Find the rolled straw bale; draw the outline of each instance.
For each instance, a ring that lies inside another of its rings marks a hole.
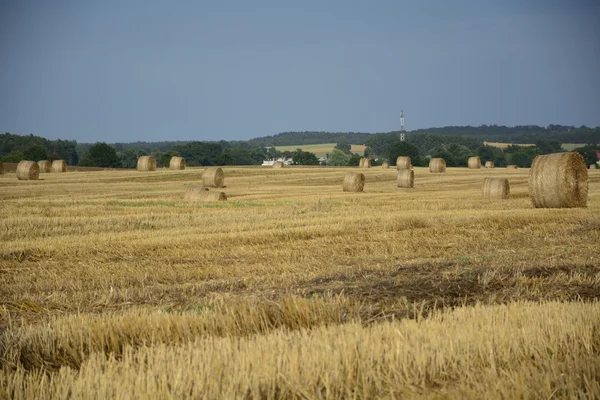
[[[55,160],[52,162],[51,171],[54,173],[59,173],[66,172],[67,170],[67,165],[65,161],[66,160]]]
[[[37,162],[31,161],[26,161],[24,160],[19,162],[17,166],[16,175],[18,180],[37,180],[39,177],[39,167]]]
[[[490,199],[509,199],[510,195],[510,187],[508,179],[504,178],[485,178],[483,186],[483,197]]]
[[[589,168],[590,170],[595,169],[597,169],[597,164],[595,163],[591,163],[593,164],[590,164]]]
[[[360,162],[360,167],[363,168],[370,168],[371,166],[371,161],[370,159],[365,157],[366,158],[362,158]]]
[[[382,168],[385,168],[386,169],[390,167],[389,163],[387,162],[383,162],[382,164]]]
[[[220,188],[224,186],[224,175],[223,170],[219,167],[212,167],[205,170],[202,175],[202,182],[205,187],[211,187]]]
[[[578,152],[565,152],[537,156],[533,161],[529,176],[529,196],[535,208],[562,208],[583,207],[587,206],[588,188],[588,175],[584,159]]]
[[[412,165],[411,164],[411,158],[407,156],[398,156],[396,162],[396,167],[398,170],[403,169],[411,169]]]
[[[493,161],[486,161],[485,166],[485,168],[495,168],[494,163]]]
[[[365,177],[362,173],[348,172],[345,176],[343,183],[343,192],[362,192],[364,187]]]
[[[51,172],[52,164],[49,160],[41,160],[37,162],[40,170],[40,173],[47,173]]]
[[[413,188],[414,186],[414,171],[411,169],[402,169],[397,171],[397,187],[400,188]]]
[[[139,171],[155,171],[156,169],[156,161],[154,157],[152,156],[142,156],[138,158],[137,169]]]
[[[446,163],[444,159],[442,158],[432,158],[429,163],[429,168],[430,172],[438,173],[442,173],[446,171]]]
[[[274,163],[272,167],[275,168],[283,168],[285,167],[285,163],[284,165],[283,161],[278,161],[274,162]]]
[[[222,201],[226,201],[227,197],[224,192],[216,191],[209,191],[209,189],[199,185],[195,185],[187,189],[183,198],[187,201],[213,202]]]
[[[471,169],[477,169],[481,168],[481,161],[479,156],[475,156],[473,157],[469,157],[468,160],[468,168]]]
[[[184,170],[186,166],[186,162],[185,158],[177,156],[173,156],[170,160],[170,164],[169,166],[171,170]]]
[[[511,165],[507,165],[506,168],[509,169],[518,169],[518,166],[513,164],[509,164]]]

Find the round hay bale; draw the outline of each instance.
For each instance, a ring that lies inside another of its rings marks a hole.
[[[479,156],[475,156],[473,157],[469,157],[468,160],[468,168],[471,169],[477,169],[481,168],[481,161]]]
[[[37,162],[31,161],[20,161],[17,166],[16,175],[18,180],[37,180],[39,177],[39,170],[40,172],[39,166]]]
[[[49,160],[41,160],[37,162],[40,170],[40,173],[47,173],[51,172],[52,164]]]
[[[209,189],[199,185],[195,185],[187,189],[184,195],[184,199],[187,201],[196,202],[211,202],[226,201],[227,197],[224,192],[216,191],[209,191]]]
[[[62,173],[67,171],[67,165],[65,161],[66,160],[55,160],[52,162],[51,171],[54,173]]]
[[[442,173],[446,171],[446,163],[444,159],[442,158],[432,158],[429,163],[429,168],[430,172],[437,173]]]
[[[205,170],[202,175],[202,182],[205,187],[212,187],[219,188],[224,187],[224,175],[223,170],[219,167],[212,167]]]
[[[485,168],[495,168],[494,163],[493,161],[486,161],[485,166]]]
[[[382,168],[385,168],[386,169],[390,167],[390,164],[387,162],[383,162],[382,164]]]
[[[511,165],[507,165],[506,168],[509,169],[518,169],[518,166],[513,164],[509,164]]]
[[[489,199],[509,199],[510,195],[510,187],[508,179],[504,178],[485,178],[483,186],[483,197]]]
[[[414,171],[411,169],[402,169],[397,171],[397,187],[400,188],[413,188],[414,186]]]
[[[343,192],[362,192],[364,187],[365,177],[362,173],[348,172],[345,176],[343,183]]]
[[[186,166],[186,162],[185,158],[177,156],[173,156],[170,160],[169,167],[172,170],[184,170]]]
[[[156,161],[154,157],[152,156],[142,156],[138,158],[137,169],[139,171],[155,171],[156,169]]]
[[[588,175],[584,159],[578,152],[564,152],[537,156],[533,161],[529,176],[529,196],[535,208],[561,208],[586,207],[588,194]]]
[[[398,156],[396,162],[396,167],[398,170],[405,169],[411,169],[412,167],[411,162],[411,158],[407,156]]]
[[[272,167],[275,168],[284,168],[285,166],[284,162],[282,161],[278,161],[274,162],[274,163]]]
[[[361,168],[370,168],[371,166],[371,160],[368,158],[361,158],[360,165]]]
[[[595,163],[593,163],[589,165],[589,169],[591,170],[593,169],[597,169],[597,164]]]

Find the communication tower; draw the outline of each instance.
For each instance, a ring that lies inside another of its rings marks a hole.
[[[404,125],[404,114],[403,110],[401,110],[400,121],[400,140],[403,141],[405,140]]]

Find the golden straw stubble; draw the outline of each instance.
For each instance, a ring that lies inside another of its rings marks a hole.
[[[137,169],[139,171],[155,171],[156,169],[156,161],[154,157],[152,156],[142,156],[138,158]]]
[[[397,173],[397,187],[400,188],[413,188],[414,186],[414,170],[410,169],[400,169]]]
[[[212,187],[219,188],[224,187],[224,173],[221,167],[210,167],[205,170],[202,175],[202,182],[205,187]]]
[[[207,188],[200,185],[194,185],[196,186],[189,187],[186,191],[184,197],[185,201],[198,202],[211,202],[226,201],[227,197],[224,192],[216,191],[211,191]]]
[[[185,158],[177,156],[173,156],[170,160],[169,167],[172,170],[184,170],[186,166],[186,163]]]
[[[37,180],[39,177],[39,165],[34,161],[26,161],[24,160],[19,162],[17,166],[16,175],[18,180]]]
[[[510,199],[510,187],[508,179],[504,178],[485,178],[483,186],[483,197],[489,199]]]
[[[588,174],[585,161],[578,152],[564,152],[537,156],[534,160],[529,175],[529,196],[535,208],[563,208],[586,207],[588,194]]]
[[[398,156],[396,160],[396,167],[398,170],[405,169],[410,169],[412,168],[411,159],[409,156]]]
[[[348,172],[345,176],[343,183],[343,192],[362,192],[364,188],[365,178],[364,174],[360,173],[352,172]]]

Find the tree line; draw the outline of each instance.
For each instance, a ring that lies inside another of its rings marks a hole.
[[[0,135],[0,161],[17,162],[21,160],[64,159],[70,165],[122,168],[136,168],[138,157],[149,154],[156,158],[158,166],[168,166],[170,158],[175,155],[184,157],[189,166],[232,165],[260,165],[263,160],[285,156],[292,158],[297,164],[314,165],[320,163],[314,154],[300,150],[281,152],[276,150],[274,146],[328,143],[337,143],[336,147],[327,157],[327,165],[358,165],[361,157],[366,156],[372,159],[375,165],[386,161],[394,163],[398,155],[410,155],[414,165],[426,165],[431,157],[444,157],[448,166],[466,166],[469,157],[477,155],[484,160],[490,160],[500,167],[511,163],[528,168],[536,155],[562,151],[560,143],[590,143],[591,145],[576,150],[585,155],[587,165],[592,163],[596,154],[594,146],[600,145],[600,128],[574,127],[551,125],[546,128],[532,125],[512,127],[486,125],[478,127],[449,127],[407,132],[405,143],[399,141],[399,132],[376,133],[290,132],[243,141],[179,141],[115,143],[78,143],[74,141],[50,140],[30,134],[24,136],[7,133]],[[483,140],[517,143],[503,149],[486,145]],[[351,144],[366,144],[365,154],[354,154],[350,152]],[[523,142],[508,139],[512,137],[523,139],[534,146],[522,146]],[[529,141],[535,137],[543,137],[535,141]]]

